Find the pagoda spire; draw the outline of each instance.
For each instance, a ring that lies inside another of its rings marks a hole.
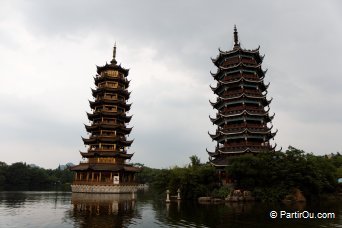
[[[234,27],[234,49],[241,47],[240,46],[240,44],[238,40],[238,34],[237,29],[235,24]]]
[[[113,59],[111,61],[112,64],[117,64],[116,57],[116,41],[113,48]]]

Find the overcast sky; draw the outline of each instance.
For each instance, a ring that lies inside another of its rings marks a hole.
[[[342,150],[342,140],[340,130],[342,126],[342,24],[342,1],[253,1],[194,1],[154,1],[72,0],[68,1],[24,0],[0,0],[0,103],[0,147],[0,160],[9,164],[19,161],[36,164],[45,168],[55,168],[60,164],[71,162],[77,165],[81,158],[79,151],[86,151],[80,136],[87,136],[83,123],[88,123],[85,111],[90,111],[88,100],[92,99],[90,88],[94,88],[93,77],[96,73],[96,65],[103,65],[111,60],[113,43],[117,42],[117,61],[129,70],[132,110],[128,113],[133,115],[130,125],[134,127],[129,138],[135,140],[128,152],[135,153],[132,160],[156,168],[188,164],[190,155],[198,155],[203,163],[209,159],[205,148],[213,151],[215,146],[206,132],[216,130],[207,116],[216,114],[207,100],[216,98],[208,86],[215,83],[209,72],[217,72],[209,57],[217,57],[218,49],[231,50],[233,43],[233,25],[237,26],[242,47],[248,49],[260,48],[261,54],[265,54],[263,68],[268,69],[265,82],[271,82],[267,98],[273,97],[270,114],[276,113],[273,124],[279,131],[273,142],[284,149],[290,145],[318,155]]]

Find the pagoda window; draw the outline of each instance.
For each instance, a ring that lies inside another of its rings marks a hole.
[[[103,109],[103,107],[101,106],[97,107],[95,107],[95,112],[102,111]]]
[[[116,82],[109,82],[107,83],[109,87],[114,88],[118,88],[118,83]]]
[[[224,66],[234,65],[238,63],[239,63],[239,57],[235,56],[233,57],[228,57],[223,59],[220,65],[222,64]]]
[[[103,130],[102,133],[103,135],[108,136],[115,136],[116,134],[116,132],[114,131]]]
[[[116,119],[114,118],[109,118],[104,122],[109,123],[114,123],[115,124],[116,123]]]
[[[118,71],[112,70],[108,70],[101,73],[102,76],[119,77],[117,76],[119,75]]]
[[[116,159],[114,158],[97,158],[97,163],[115,163],[116,161]]]
[[[114,149],[115,151],[115,144],[103,144],[102,147],[104,150],[113,150]]]

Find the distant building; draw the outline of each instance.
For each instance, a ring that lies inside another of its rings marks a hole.
[[[94,78],[96,88],[91,90],[95,101],[89,101],[93,113],[87,113],[91,125],[85,125],[86,131],[90,134],[88,138],[82,138],[84,143],[89,149],[85,152],[81,152],[81,156],[87,160],[71,168],[75,173],[75,177],[72,186],[72,192],[120,193],[125,192],[134,192],[137,188],[135,181],[135,175],[140,169],[126,163],[126,160],[130,159],[134,155],[127,152],[127,148],[131,146],[133,140],[128,140],[127,135],[131,133],[132,128],[126,127],[132,118],[126,114],[130,110],[131,104],[126,103],[130,96],[128,90],[129,82],[127,78],[129,70],[117,65],[116,56],[116,46],[114,46],[113,57],[110,64],[97,67],[97,74]]]
[[[70,162],[64,165],[59,165],[57,169],[62,170],[68,169],[69,168],[75,166],[73,163]]]
[[[211,87],[212,91],[217,95],[217,100],[209,103],[218,111],[214,118],[209,117],[213,124],[217,126],[217,131],[213,134],[209,134],[213,141],[217,141],[215,151],[211,152],[207,151],[209,155],[209,159],[212,165],[223,172],[232,157],[270,151],[274,150],[269,141],[275,136],[276,132],[272,132],[272,126],[271,122],[274,116],[269,116],[269,105],[271,101],[266,98],[268,85],[264,85],[264,78],[266,73],[261,66],[264,57],[259,54],[259,48],[252,50],[248,50],[241,48],[238,38],[238,33],[236,27],[234,27],[234,46],[232,50],[228,51],[223,51],[219,50],[219,55],[212,61],[218,69],[216,73],[211,73],[214,79],[217,83],[216,87]]]

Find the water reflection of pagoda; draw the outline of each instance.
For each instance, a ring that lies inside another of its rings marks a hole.
[[[268,85],[263,84],[266,71],[263,71],[261,65],[264,57],[259,55],[259,48],[254,50],[248,50],[241,48],[238,38],[238,34],[235,26],[234,31],[234,45],[233,50],[227,51],[220,51],[219,55],[212,61],[218,69],[216,73],[212,74],[213,78],[217,81],[217,86],[210,89],[218,96],[216,102],[210,102],[213,107],[218,110],[216,117],[210,118],[213,124],[217,125],[217,131],[213,134],[208,133],[212,139],[218,143],[214,152],[208,152],[211,162],[216,168],[221,169],[229,165],[229,161],[232,157],[269,151],[273,151],[274,149],[269,142],[275,136],[276,132],[271,132],[272,126],[271,122],[274,116],[269,116],[269,105],[271,101],[266,98]]]
[[[72,192],[119,193],[136,191],[137,187],[135,180],[135,173],[139,171],[139,168],[126,164],[126,160],[131,158],[134,155],[127,153],[127,148],[131,145],[133,141],[127,139],[127,135],[131,132],[132,128],[128,128],[127,125],[132,118],[126,114],[130,109],[131,104],[127,104],[130,94],[127,89],[129,85],[127,78],[129,70],[117,65],[116,56],[116,47],[114,45],[113,58],[109,64],[97,67],[97,74],[94,78],[96,89],[92,89],[92,94],[95,101],[89,101],[92,113],[86,113],[91,124],[84,126],[89,134],[89,138],[82,138],[84,143],[88,148],[87,152],[81,152],[81,156],[87,160],[70,169],[76,172],[72,187]]]
[[[72,193],[72,203],[74,207],[74,211],[78,211],[79,212],[83,211],[88,213],[97,215],[102,214],[118,214],[120,211],[125,212],[129,211],[133,211],[135,206],[135,200],[133,199],[131,194],[102,194]]]
[[[73,193],[71,200],[73,207],[69,212],[68,216],[74,221],[74,226],[79,227],[100,227],[104,228],[109,227],[124,227],[131,223],[132,219],[141,217],[140,213],[136,208],[136,201],[132,198],[132,194],[99,194],[77,193]]]

